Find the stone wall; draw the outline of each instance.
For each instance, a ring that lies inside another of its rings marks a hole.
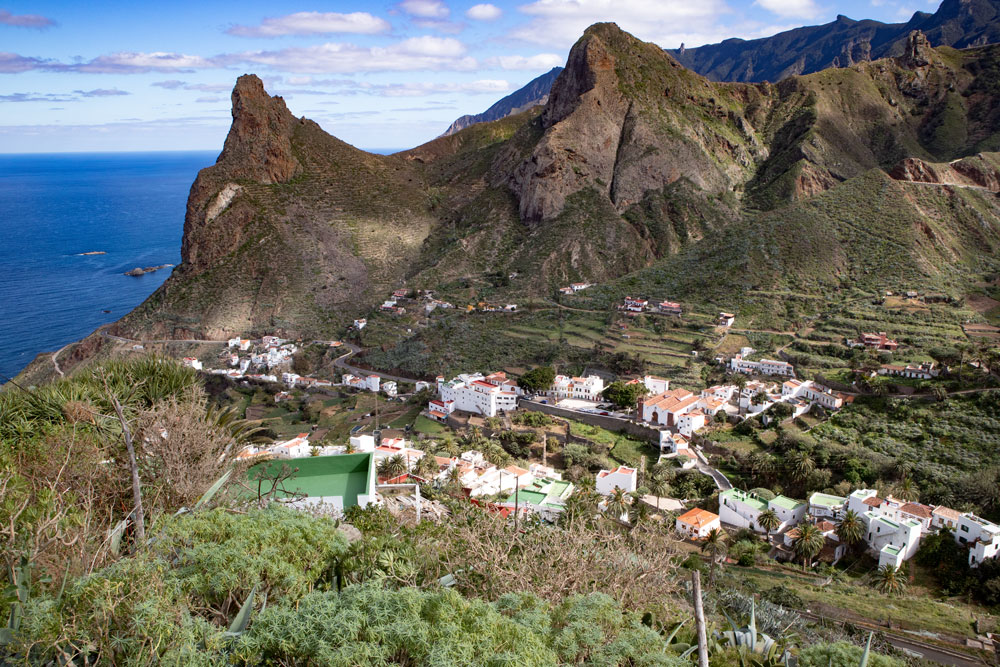
[[[641,425],[631,421],[627,421],[608,416],[585,413],[558,407],[554,405],[542,404],[525,400],[520,400],[518,405],[519,409],[541,412],[549,415],[573,420],[606,429],[613,432],[624,432],[635,437],[649,441],[658,447],[660,442],[660,432],[656,429]]]

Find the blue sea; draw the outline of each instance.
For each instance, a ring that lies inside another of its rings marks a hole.
[[[90,334],[99,326],[117,320],[148,297],[171,273],[170,267],[137,278],[122,275],[131,268],[179,263],[187,192],[200,169],[214,163],[217,152],[191,152],[0,155],[0,341],[0,375],[12,377],[41,352],[52,351]],[[105,251],[103,255],[80,255],[91,251]]]

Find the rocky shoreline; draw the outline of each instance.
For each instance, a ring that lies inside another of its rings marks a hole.
[[[174,264],[162,264],[162,265],[146,267],[142,268],[138,267],[124,273],[125,276],[136,277],[157,271],[164,268],[174,267]]]

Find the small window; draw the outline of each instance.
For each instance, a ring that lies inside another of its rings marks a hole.
[[[963,525],[960,527],[962,532],[969,532],[968,526],[967,525]]]

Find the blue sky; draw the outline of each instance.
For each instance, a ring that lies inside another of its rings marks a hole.
[[[813,0],[529,0],[490,3],[407,0],[399,2],[264,2],[79,2],[35,0],[3,4],[0,0],[0,152],[191,150],[220,148],[230,122],[229,93],[237,76],[247,71],[259,74],[271,94],[283,94],[292,112],[316,120],[329,132],[361,148],[402,148],[417,145],[440,134],[458,115],[482,111],[498,99],[564,60],[569,48],[588,24],[612,20],[633,34],[667,48],[716,42],[729,37],[757,38],[797,26],[828,22],[838,14],[897,22],[906,20],[917,10],[934,11],[938,3],[925,0],[865,0],[835,3]]]

